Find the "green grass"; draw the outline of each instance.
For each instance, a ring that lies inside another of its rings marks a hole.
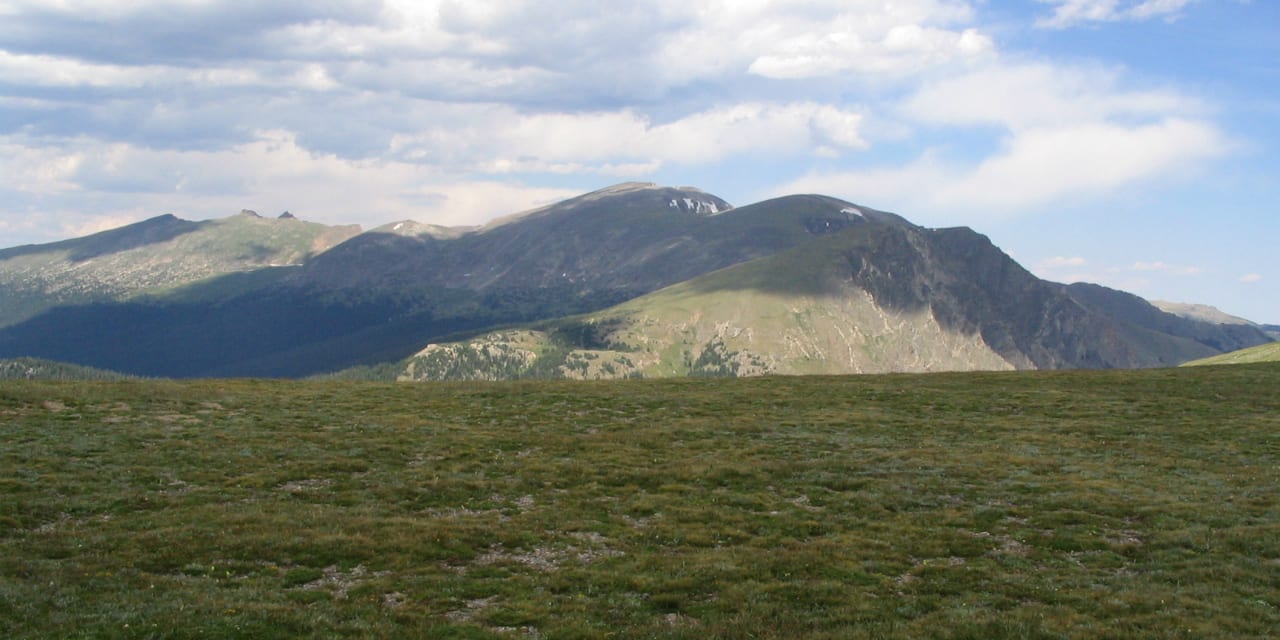
[[[1280,361],[1280,342],[1272,342],[1185,363],[1181,366],[1192,366],[1238,364],[1270,362]]]
[[[184,638],[188,637],[677,638],[1272,638],[1280,628],[1280,372],[1275,364],[1174,370],[644,381],[596,383],[406,384],[238,381],[67,383],[17,381],[0,384],[0,637]]]

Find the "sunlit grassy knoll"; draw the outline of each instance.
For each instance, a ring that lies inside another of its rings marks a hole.
[[[1280,361],[1280,342],[1272,342],[1186,363],[1182,366],[1218,365],[1255,363]]]
[[[859,638],[1269,637],[1280,628],[1280,366],[1241,366],[1148,371],[478,384],[382,384],[240,381],[73,383],[5,382],[0,388],[0,637]]]

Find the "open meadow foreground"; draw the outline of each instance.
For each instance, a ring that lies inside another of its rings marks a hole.
[[[1184,369],[649,381],[389,384],[241,380],[89,383],[4,382],[0,387],[0,636],[7,638],[370,637],[491,638],[1259,638],[1280,634],[1280,366],[1266,364]]]

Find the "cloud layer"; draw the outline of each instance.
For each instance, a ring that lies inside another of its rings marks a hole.
[[[814,173],[784,185],[783,190],[831,192],[894,204],[902,209],[968,220],[1023,214],[1178,175],[1230,151],[1233,142],[1204,116],[1205,107],[1198,101],[1164,88],[1134,90],[1122,88],[1120,74],[1111,70],[1035,64],[996,64],[961,75],[924,83],[901,103],[900,114],[917,125],[993,131],[997,141],[989,153],[976,157],[944,147],[928,147],[914,160],[901,166]]]
[[[1118,0],[1037,0],[1044,4],[1055,5],[1052,15],[1037,20],[1036,26],[1044,28],[1061,29],[1094,22],[1140,21],[1156,18],[1171,20],[1178,18],[1184,8],[1197,0],[1129,0],[1125,2]]]
[[[1064,199],[1088,198],[1193,168],[1230,151],[1231,142],[1212,121],[1210,107],[1172,87],[1137,86],[1122,70],[1006,57],[981,19],[980,5],[961,0],[810,0],[804,3],[725,0],[649,0],[608,7],[585,1],[348,0],[259,2],[17,0],[0,9],[0,161],[1,231],[17,236],[43,226],[49,236],[170,210],[193,218],[223,215],[243,207],[289,209],[316,220],[373,223],[409,217],[447,224],[475,222],[609,182],[669,175],[733,174],[741,184],[728,187],[751,196],[794,190],[827,192],[924,213],[1028,215]],[[1157,0],[1138,2],[1055,0],[1041,26],[1177,15],[1188,2]],[[936,141],[980,135],[986,142],[972,149]]]

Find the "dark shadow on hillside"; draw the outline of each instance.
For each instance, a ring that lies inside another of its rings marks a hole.
[[[1230,352],[1268,342],[1271,338],[1259,327],[1243,324],[1222,324],[1184,317],[1163,311],[1139,296],[1099,285],[1087,283],[1077,283],[1066,286],[1066,290],[1073,299],[1120,322],[1147,330],[1191,340],[1219,352]]]
[[[296,376],[345,364],[342,355],[329,354],[317,346],[338,337],[389,324],[389,320],[404,315],[395,305],[329,300],[279,289],[268,296],[248,296],[226,301],[170,304],[153,302],[98,304],[56,308],[23,323],[0,330],[0,357],[33,356],[141,375],[171,377],[195,377],[215,375],[254,376]],[[301,350],[308,353],[290,357],[290,362],[273,365],[274,356]]]
[[[300,277],[312,282],[343,286],[429,285],[481,289],[494,287],[539,289],[572,286],[581,291],[601,292],[606,290],[645,293],[729,266],[775,254],[837,232],[852,224],[836,205],[819,198],[792,198],[737,209],[714,216],[700,216],[668,210],[599,209],[547,215],[453,238],[407,237],[389,233],[366,233],[314,258]]]
[[[0,329],[0,357],[37,357],[147,376],[176,377],[234,376],[295,377],[402,359],[442,337],[481,332],[499,326],[548,319],[607,307],[635,294],[605,291],[583,293],[571,287],[495,287],[482,291],[420,284],[414,288],[325,287],[293,279],[298,270],[268,269],[231,274],[188,286],[166,296],[116,303],[102,303],[54,308],[18,324]]]

